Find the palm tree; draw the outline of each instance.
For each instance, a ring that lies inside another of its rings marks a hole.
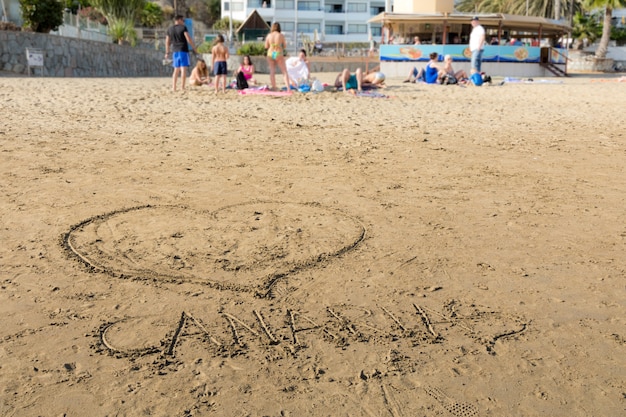
[[[131,43],[131,45],[135,43],[137,36],[133,25],[137,21],[146,0],[90,0],[91,4],[104,15],[109,23],[109,33],[114,40],[121,45],[125,40]]]
[[[115,19],[128,19],[134,21],[136,21],[144,6],[146,0],[90,0],[92,6],[99,10],[107,19],[111,17]]]
[[[134,22],[130,20],[123,18],[112,18],[108,20],[108,32],[112,39],[120,45],[124,45],[124,42],[128,42],[131,46],[135,46],[137,42],[137,34],[134,28]]]
[[[539,16],[549,18],[554,18],[557,12],[561,18],[561,15],[569,15],[571,12],[571,7],[576,5],[569,1],[557,0],[527,0],[510,0],[461,0],[456,4],[456,9],[461,12],[474,13],[504,13],[520,15],[526,15],[528,10],[528,15],[533,16]]]
[[[589,0],[588,7],[591,8],[595,8],[604,9],[604,17],[602,33],[598,47],[596,50],[595,57],[601,59],[606,57],[611,34],[612,12],[615,9],[626,7],[626,0]]]
[[[585,39],[587,39],[589,43],[593,43],[597,39],[598,35],[601,31],[601,29],[597,22],[595,16],[590,16],[581,12],[577,12],[573,19],[572,34],[574,41],[573,48],[577,50],[582,49],[583,44]]]

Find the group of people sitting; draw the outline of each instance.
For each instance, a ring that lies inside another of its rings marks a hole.
[[[353,75],[347,68],[338,74],[334,84],[337,89],[341,88],[345,92],[352,90],[360,91],[364,88],[373,87],[380,87],[384,85],[385,75],[376,69],[363,71],[361,68],[357,68]],[[311,78],[310,63],[307,57],[306,50],[300,49],[298,56],[288,58],[285,62],[290,88],[298,88],[300,84],[310,82]],[[211,85],[211,80],[210,73],[206,62],[202,59],[198,59],[196,64],[191,73],[189,80],[190,85],[196,86]],[[249,86],[254,86],[258,83],[254,77],[255,72],[255,68],[249,55],[244,55],[240,66],[234,71],[233,78],[237,78],[238,73],[242,73]]]
[[[189,80],[190,85],[197,86],[210,85],[212,81],[208,67],[206,63],[203,59],[198,59],[195,66],[190,75]],[[250,57],[251,56],[245,55],[240,66],[235,70],[234,75],[236,78],[237,73],[242,72],[249,85],[255,85],[256,81],[254,78],[254,74],[255,70]]]
[[[281,71],[286,89],[298,88],[301,84],[310,82],[311,78],[310,64],[307,58],[306,50],[300,49],[298,56],[286,58],[286,42],[279,23],[275,22],[265,40],[265,48],[267,52],[267,60],[269,69],[271,88],[276,90],[276,66]],[[367,66],[365,72],[358,68],[354,74],[350,74],[348,69],[343,70],[336,78],[335,87],[342,88],[344,92],[352,90],[361,91],[364,87],[371,86],[377,87],[384,85],[385,75],[378,70],[368,71]],[[189,83],[194,86],[210,85],[212,81],[209,72],[208,66],[204,60],[199,58],[189,78]],[[243,57],[241,65],[234,71],[233,79],[242,73],[248,86],[257,85],[254,77],[255,69],[248,55]],[[225,70],[228,54],[224,54],[221,59]],[[223,40],[218,38],[218,42],[211,52],[215,55],[216,48]]]
[[[444,55],[444,63],[442,67],[438,64],[438,52],[434,52],[429,55],[430,60],[424,68],[417,69],[417,67],[413,68],[406,79],[402,82],[424,82],[428,84],[461,84],[468,83],[469,79],[467,74],[464,70],[454,71],[452,64],[452,59],[451,55]]]
[[[438,63],[438,54],[434,52],[429,55],[430,60],[425,67],[419,69],[415,66],[403,82],[424,82],[428,84],[462,84],[470,82],[467,73],[463,70],[455,71],[452,65],[452,59],[451,55],[444,55],[443,66]],[[337,89],[341,89],[345,92],[352,90],[361,91],[365,88],[384,87],[385,76],[377,67],[372,70],[357,68],[353,74],[346,68],[336,76],[334,85]],[[297,56],[286,59],[285,64],[289,88],[297,89],[300,84],[309,82],[311,78],[310,64],[307,58],[306,50],[302,49]],[[192,71],[189,80],[190,84],[195,86],[210,85],[211,79],[206,62],[199,58],[195,67]],[[242,73],[249,86],[255,86],[257,82],[254,76],[255,68],[249,55],[245,55],[240,66],[234,72],[234,79],[238,73]]]
[[[298,88],[301,84],[310,81],[311,72],[306,50],[301,49],[297,56],[286,58],[286,42],[279,23],[275,22],[272,26],[270,34],[265,38],[265,47],[267,51],[267,60],[269,67],[271,88],[276,89],[275,73],[277,66],[282,73],[286,89]],[[465,84],[469,82],[468,74],[463,70],[455,71],[452,65],[452,59],[451,55],[445,55],[442,67],[438,62],[438,53],[434,52],[429,55],[430,60],[424,68],[413,68],[404,82],[415,82],[419,81],[431,84]],[[352,90],[360,91],[365,87],[379,87],[384,86],[385,76],[379,69],[369,71],[366,65],[365,72],[359,67],[352,75],[347,68],[337,75],[334,85],[337,89],[341,89],[345,92]],[[197,63],[190,76],[189,80],[191,85],[199,86],[212,84],[207,65],[202,59],[198,59]],[[241,64],[233,73],[235,80],[239,72],[243,74],[248,86],[256,86],[255,69],[250,57],[245,55]],[[419,38],[415,36],[415,43],[419,44]]]
[[[286,67],[290,86],[297,87],[299,82],[310,79],[310,64],[307,58],[306,50],[302,49],[296,57],[291,57],[286,60]],[[206,63],[203,59],[198,59],[196,64],[191,73],[189,79],[190,84],[196,86],[209,85],[211,82],[210,72]],[[249,86],[253,86],[258,83],[254,77],[255,71],[255,67],[249,55],[245,55],[242,59],[242,64],[233,72],[233,79],[237,78],[238,73],[242,73]]]

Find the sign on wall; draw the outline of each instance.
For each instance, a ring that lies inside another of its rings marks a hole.
[[[37,67],[41,68],[42,75],[43,77],[44,57],[44,52],[39,49],[28,49],[27,47],[26,51],[28,71],[28,75],[31,76],[31,68]]]

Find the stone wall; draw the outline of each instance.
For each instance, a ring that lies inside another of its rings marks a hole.
[[[171,67],[162,65],[163,52],[159,51],[109,43],[70,38],[53,35],[19,31],[0,31],[0,70],[21,74],[27,74],[26,49],[38,49],[44,51],[44,60],[43,75],[59,77],[99,77],[170,76],[172,71]],[[41,67],[30,71],[41,75]]]
[[[43,50],[44,56],[43,76],[59,77],[135,77],[170,76],[172,72],[171,66],[163,66],[163,51],[67,37],[29,32],[0,30],[0,70],[20,74],[26,75],[28,70],[26,55],[26,48]],[[352,72],[358,67],[365,69],[365,59],[361,57],[310,57],[311,68],[312,72],[339,72],[348,67]],[[252,57],[257,73],[266,74],[270,71],[265,57]],[[228,63],[229,72],[237,68],[241,62],[242,56],[232,55]],[[41,74],[41,67],[31,68],[31,73],[38,76]],[[206,62],[210,65],[210,55],[204,55]],[[373,59],[371,66],[377,65],[378,59]],[[193,57],[191,64],[196,65]]]
[[[602,72],[613,72],[615,65],[615,59],[607,58],[600,59],[596,58],[592,52],[573,50],[568,51],[568,58],[567,69],[568,73]]]

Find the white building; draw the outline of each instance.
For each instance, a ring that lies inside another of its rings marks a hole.
[[[22,24],[21,7],[19,1],[20,0],[0,0],[0,21],[5,22],[10,22],[14,23],[19,26],[23,25]]]
[[[244,21],[251,12],[255,9],[269,25],[275,22],[280,23],[282,33],[289,39],[293,39],[296,33],[299,39],[302,34],[313,40],[316,33],[319,41],[326,42],[368,42],[371,35],[375,40],[380,39],[381,31],[381,24],[372,24],[366,23],[371,17],[385,11],[385,0],[222,0],[222,17],[230,17],[237,21]]]

